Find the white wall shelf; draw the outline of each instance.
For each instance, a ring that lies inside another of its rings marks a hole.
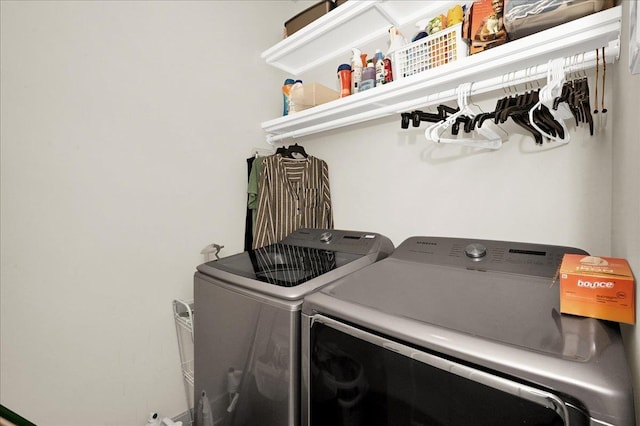
[[[362,46],[374,41],[379,41],[381,46],[388,38],[388,30],[392,25],[400,29],[408,28],[424,17],[436,15],[461,2],[457,1],[415,1],[383,0],[363,1],[359,0],[346,2],[270,48],[262,53],[262,57],[268,64],[283,70],[291,75],[297,76],[320,65],[344,56],[350,57],[351,48]]]
[[[617,6],[505,44],[486,51],[367,91],[343,98],[290,115],[261,123],[267,135],[267,142],[272,143],[285,138],[304,136],[440,103],[456,97],[455,89],[462,83],[472,82],[472,94],[488,92],[522,81],[538,79],[546,76],[546,65],[550,59],[563,57],[575,69],[588,69],[595,64],[595,49],[605,47],[607,61],[611,62],[619,56],[622,6]],[[351,20],[359,19],[367,13],[375,13],[387,20],[383,26],[377,20],[370,37],[385,37],[390,23],[399,26],[428,15],[429,11],[437,14],[455,2],[426,2],[432,9],[437,4],[437,11],[413,10],[403,16],[401,7],[390,9],[391,1],[355,1],[346,3],[264,52],[263,57],[271,64],[294,74],[313,67],[319,63],[345,55],[365,38],[361,34],[352,34],[350,38],[341,39],[342,32]],[[358,28],[367,28],[366,23],[358,22]],[[318,43],[322,43],[323,52],[319,52]],[[304,66],[299,58],[305,58]]]

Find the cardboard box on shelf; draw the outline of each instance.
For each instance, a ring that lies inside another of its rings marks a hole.
[[[635,324],[635,283],[633,274],[627,261],[619,258],[601,257],[570,254],[565,254],[560,269],[560,308],[563,313],[578,315],[631,324]]]
[[[316,82],[293,85],[290,96],[290,113],[294,113],[319,105],[338,99],[340,98],[340,93]]]
[[[474,54],[505,43],[507,42],[508,38],[503,19],[504,0],[478,0],[472,4],[467,15],[468,22],[465,26],[468,32],[466,36],[470,42],[470,54]]]
[[[331,11],[336,7],[334,2],[331,0],[325,0],[317,3],[296,15],[287,21],[285,23],[285,36],[290,36],[312,22]]]

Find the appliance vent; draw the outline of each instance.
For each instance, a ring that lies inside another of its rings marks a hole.
[[[449,254],[450,257],[461,257],[464,253],[464,245],[458,244],[454,244],[451,249],[451,250]]]
[[[498,247],[491,250],[491,261],[494,262],[501,262],[504,260],[504,256],[506,251],[506,249],[501,247]]]

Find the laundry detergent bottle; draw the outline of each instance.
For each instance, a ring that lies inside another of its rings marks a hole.
[[[362,80],[360,86],[360,92],[368,90],[375,87],[375,76],[376,74],[373,59],[367,59],[367,67],[363,69]]]

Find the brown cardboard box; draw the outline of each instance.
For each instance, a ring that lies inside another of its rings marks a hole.
[[[285,26],[286,36],[290,36],[307,25],[329,12],[335,8],[335,3],[331,0],[324,0],[316,4],[297,14],[297,15],[285,22]]]
[[[597,318],[631,324],[635,324],[635,285],[634,278],[629,265],[625,259],[615,258],[565,254],[560,269],[560,306],[561,312],[571,314]]]
[[[290,101],[290,113],[299,112],[340,98],[340,93],[320,84],[315,82],[313,83],[308,83],[295,85],[292,87]]]
[[[473,2],[468,15],[468,33],[467,37],[470,41],[470,54],[474,54],[505,43],[507,40],[507,33],[504,26],[503,17],[504,0],[481,0]]]

